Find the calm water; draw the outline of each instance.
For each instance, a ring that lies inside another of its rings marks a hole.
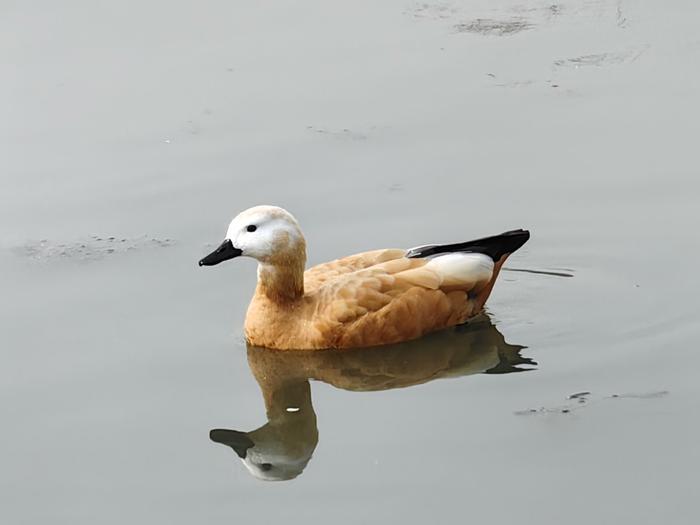
[[[303,523],[697,523],[696,487],[700,456],[698,312],[698,110],[700,106],[700,44],[696,2],[589,0],[519,3],[505,0],[449,2],[207,2],[196,7],[162,2],[6,2],[0,19],[3,115],[0,184],[0,413],[0,515],[3,523],[198,523],[212,520]],[[253,261],[235,261],[204,271],[195,262],[220,240],[232,215],[259,202],[285,206],[297,216],[306,232],[311,264],[366,249],[459,241],[521,227],[532,230],[532,240],[508,262],[511,267],[573,274],[573,278],[504,271],[488,304],[488,316],[466,327],[402,347],[378,351],[288,355],[245,346],[241,326],[256,274]],[[248,469],[233,449],[248,449]],[[258,477],[293,479],[267,483]]]

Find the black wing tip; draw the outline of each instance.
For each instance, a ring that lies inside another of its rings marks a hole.
[[[513,237],[522,238],[525,243],[530,237],[530,231],[526,229],[514,229],[516,230],[511,230],[504,232],[499,235],[494,236],[485,238],[484,240],[488,239],[492,239],[504,237]]]
[[[447,253],[461,252],[482,253],[491,257],[494,261],[498,261],[505,255],[513,253],[525,244],[530,238],[530,234],[529,230],[523,229],[517,229],[508,231],[498,235],[461,243],[442,245],[428,245],[418,247],[408,250],[405,256],[408,258],[422,258]]]
[[[503,237],[507,238],[511,238],[513,242],[510,246],[512,249],[507,253],[512,253],[524,245],[530,238],[530,231],[525,229],[518,229],[505,232],[499,236],[496,236],[496,238]]]

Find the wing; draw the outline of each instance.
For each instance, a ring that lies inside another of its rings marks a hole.
[[[493,261],[483,254],[451,254],[431,259],[411,259],[403,257],[393,258],[361,269],[328,276],[318,285],[313,296],[315,307],[311,317],[315,331],[337,348],[378,345],[413,339],[431,331],[461,323],[474,314],[475,303],[470,295],[486,287],[493,276]]]
[[[364,252],[321,264],[310,268],[304,273],[304,283],[307,293],[315,291],[321,286],[329,282],[337,279],[342,275],[351,273],[368,268],[383,262],[403,258],[407,250],[397,249],[384,249]]]

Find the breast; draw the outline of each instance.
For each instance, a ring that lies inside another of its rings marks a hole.
[[[278,304],[263,296],[256,294],[250,304],[246,316],[244,328],[247,341],[254,345],[283,350],[292,349],[319,349],[328,347],[328,342],[323,335],[309,319],[313,315],[314,303],[307,297],[293,304]]]

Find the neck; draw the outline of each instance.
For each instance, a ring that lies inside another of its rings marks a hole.
[[[315,419],[315,414],[312,405],[309,380],[298,379],[300,380],[286,382],[278,385],[274,384],[261,384],[267,415],[269,421],[277,421],[289,419],[297,421],[310,418]]]
[[[264,295],[273,302],[278,303],[287,303],[295,301],[301,298],[304,294],[304,269],[305,263],[304,259],[292,259],[290,258],[284,261],[277,261],[271,264],[265,263],[260,263],[258,269],[258,283],[256,293]]]

